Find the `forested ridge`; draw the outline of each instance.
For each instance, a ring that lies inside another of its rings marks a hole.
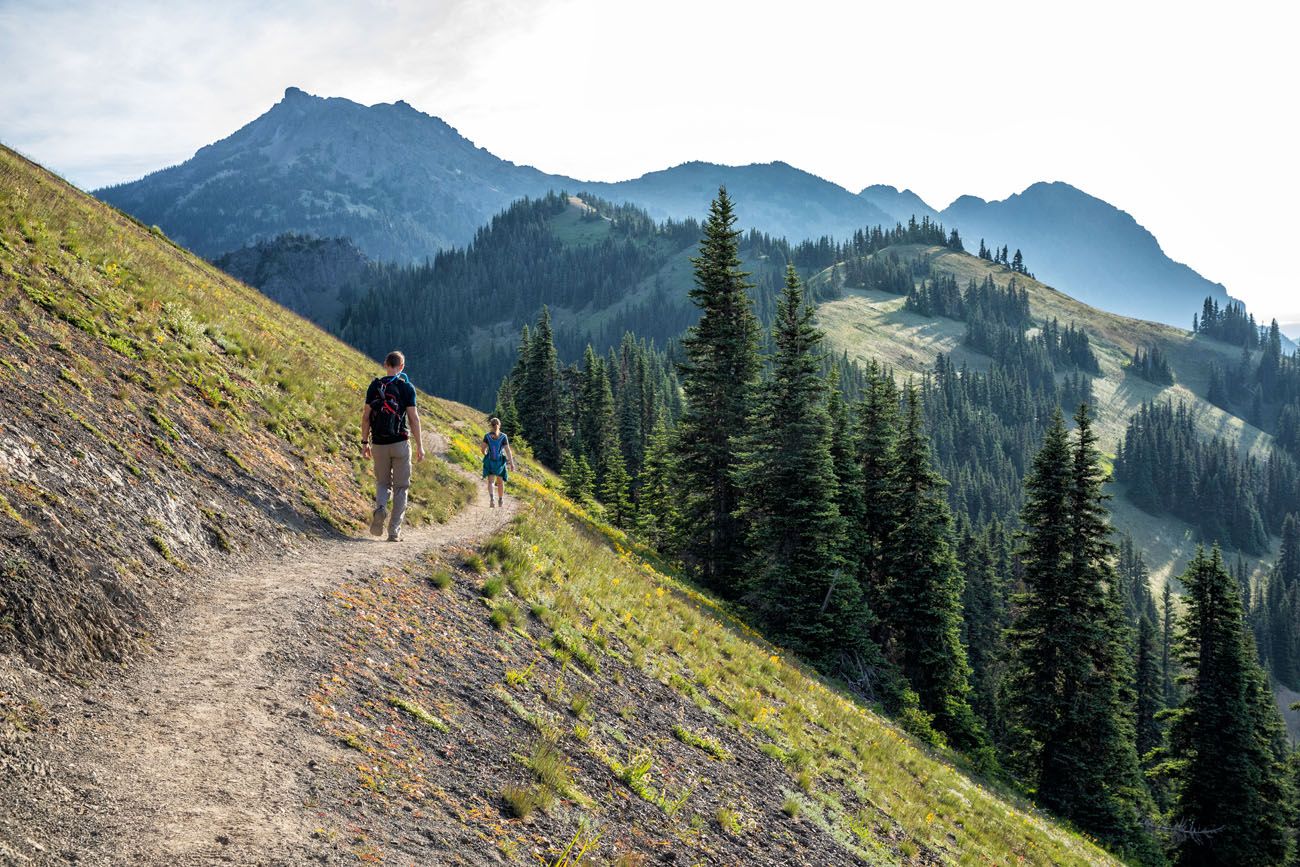
[[[522,332],[516,363],[499,388],[496,408],[509,427],[561,473],[568,493],[655,546],[770,635],[894,715],[914,735],[959,754],[979,772],[1018,787],[1136,863],[1265,863],[1290,850],[1294,814],[1289,749],[1251,638],[1252,629],[1278,632],[1276,657],[1296,671],[1300,633],[1254,611],[1241,583],[1211,544],[1181,576],[1190,591],[1215,595],[1232,586],[1237,605],[1218,614],[1193,599],[1182,612],[1168,590],[1157,603],[1143,557],[1131,539],[1112,535],[1104,486],[1110,475],[1091,421],[1091,376],[1098,366],[1086,331],[1073,323],[1033,322],[1021,289],[987,280],[963,286],[892,256],[826,261],[808,246],[789,249],[784,284],[760,318],[755,298],[768,298],[746,271],[732,203],[723,191],[711,210],[693,263],[695,324],[666,351],[630,332],[605,356],[588,347],[580,363],[562,364],[547,311]],[[930,374],[902,383],[888,367],[831,359],[796,265],[798,252],[837,275],[854,267],[907,295],[907,305],[979,325],[965,332],[993,362],[977,372],[941,356]],[[1172,495],[1151,507],[1185,509],[1240,493],[1220,505],[1221,523],[1203,526],[1204,537],[1261,552],[1294,503],[1294,477],[1266,484],[1266,472],[1223,441],[1200,441],[1179,410],[1168,404],[1143,407],[1120,448],[1115,471],[1127,480],[1157,454],[1181,463],[1170,479],[1191,479],[1199,500]],[[1203,760],[1197,719],[1226,713],[1238,720],[1241,764],[1218,768]],[[1247,686],[1234,709],[1200,671],[1212,651],[1219,671]],[[1244,806],[1226,818],[1206,804],[1205,789],[1230,789]],[[1298,580],[1279,563],[1280,578],[1266,585],[1294,611]],[[1217,859],[1216,837],[1235,860]]]

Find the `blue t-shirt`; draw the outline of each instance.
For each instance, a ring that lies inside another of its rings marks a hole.
[[[488,450],[487,457],[494,462],[502,461],[504,458],[504,450],[508,442],[508,437],[503,431],[499,436],[495,438],[489,433],[485,434],[483,440],[488,446]]]
[[[371,413],[372,439],[375,444],[390,444],[403,441],[408,438],[406,409],[416,406],[416,393],[414,387],[404,373],[394,377],[375,378],[367,389],[366,403],[372,407]],[[388,383],[390,392],[395,395],[398,406],[397,432],[393,435],[386,434],[375,415],[375,406],[379,398],[379,388],[383,383]]]

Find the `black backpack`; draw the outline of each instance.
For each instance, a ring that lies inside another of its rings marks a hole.
[[[376,397],[370,402],[370,418],[371,428],[376,442],[385,441],[399,441],[407,438],[406,416],[402,403],[398,377],[386,377],[377,379]]]

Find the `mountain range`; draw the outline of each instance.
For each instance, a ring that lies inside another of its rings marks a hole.
[[[725,185],[739,204],[740,225],[797,241],[827,235],[843,239],[865,227],[930,217],[958,229],[971,247],[982,237],[990,245],[1022,250],[1028,267],[1039,277],[1086,302],[1123,314],[1187,327],[1191,311],[1208,295],[1226,304],[1227,290],[1164,254],[1155,238],[1128,214],[1065,183],[1041,183],[999,202],[963,196],[940,212],[910,191],[877,184],[854,194],[838,185],[782,162],[739,166],[691,162],[617,183],[582,181],[506,161],[469,141],[448,124],[403,102],[365,106],[342,98],[320,98],[291,86],[271,109],[225,139],[200,149],[191,159],[132,182],[96,191],[99,197],[211,258],[289,232],[349,239],[372,260],[418,263],[444,248],[467,244],[490,218],[514,201],[552,191],[590,192],[609,200],[639,205],[657,220],[700,217],[719,186]]]

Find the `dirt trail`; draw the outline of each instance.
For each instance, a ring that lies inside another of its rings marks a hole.
[[[81,863],[182,864],[232,863],[253,864],[299,863],[310,851],[312,768],[327,762],[337,748],[309,734],[305,696],[314,675],[313,631],[326,609],[330,590],[349,575],[371,572],[381,563],[410,561],[437,548],[477,543],[499,528],[514,514],[515,499],[508,496],[505,508],[489,509],[483,484],[477,484],[477,498],[445,525],[407,529],[397,545],[368,536],[315,543],[213,581],[167,632],[165,644],[101,703],[88,691],[85,717],[72,738],[68,769],[72,786],[61,831],[69,835],[45,851],[61,860],[75,855]]]

